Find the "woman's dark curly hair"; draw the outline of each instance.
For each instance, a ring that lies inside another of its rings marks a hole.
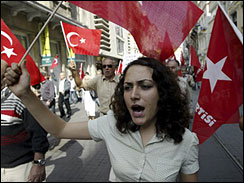
[[[156,125],[155,123],[157,137],[161,137],[164,133],[166,138],[174,139],[174,143],[180,143],[182,140],[182,136],[185,131],[185,127],[188,127],[190,118],[189,111],[188,102],[187,98],[183,95],[179,86],[177,82],[177,78],[164,64],[157,60],[150,58],[146,58],[142,57],[130,63],[126,68],[121,76],[120,80],[115,90],[115,92],[112,98],[111,106],[114,113],[117,121],[116,126],[118,130],[122,133],[134,132],[140,129],[140,127],[133,123],[129,112],[126,106],[124,99],[124,80],[127,72],[130,67],[134,65],[138,65],[145,66],[149,67],[153,69],[152,79],[154,80],[157,85],[159,96],[157,118]]]

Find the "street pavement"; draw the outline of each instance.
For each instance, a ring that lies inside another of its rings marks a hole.
[[[96,142],[92,140],[82,140],[58,139],[50,135],[49,134],[50,150],[46,153],[47,165],[46,163],[47,182],[109,182],[109,174],[111,166],[106,147],[104,141]],[[232,159],[216,139],[217,138],[222,142],[240,165],[243,166],[243,133],[239,128],[238,124],[230,124],[221,126],[216,132],[215,135],[211,137],[206,141],[200,145],[199,158],[200,169],[198,173],[198,182],[243,182],[243,172]],[[72,114],[70,120],[66,119],[68,123],[71,123],[88,119],[84,109],[84,105],[80,101],[76,104],[71,104]],[[199,92],[199,90],[193,90],[193,102],[196,104]],[[96,111],[98,111],[98,107],[96,105]],[[58,108],[57,111],[57,115],[59,115]]]
[[[107,182],[109,178],[109,174],[111,166],[106,147],[104,141],[98,142],[91,140],[58,139],[51,135],[47,135],[50,143],[50,150],[46,154],[47,163],[46,166],[47,182]],[[84,105],[80,102],[71,105],[72,115],[70,119],[64,118],[68,123],[89,120],[84,109]],[[96,111],[98,111],[98,107],[96,105]],[[59,115],[58,108],[57,109],[57,115]],[[96,112],[96,116],[99,114]]]

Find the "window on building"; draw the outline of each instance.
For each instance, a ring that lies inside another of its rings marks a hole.
[[[117,47],[117,53],[119,54],[123,54],[124,52],[124,41],[117,37],[116,39]]]
[[[231,15],[233,23],[237,26],[237,12],[236,11],[232,14]]]
[[[117,35],[121,37],[122,39],[123,37],[123,31],[121,27],[117,26],[115,27],[116,35]]]
[[[51,56],[54,57],[57,55],[59,56],[59,60],[60,59],[59,50],[58,43],[51,41],[50,42]]]
[[[123,29],[121,27],[117,26],[115,26],[115,30],[117,38],[116,39],[117,49],[117,53],[119,54],[123,54],[124,52],[124,46],[123,33]]]

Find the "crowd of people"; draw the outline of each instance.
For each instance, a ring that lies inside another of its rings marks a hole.
[[[1,153],[1,181],[28,181],[33,182],[44,181],[46,177],[45,170],[45,155],[49,146],[47,138],[47,132],[61,139],[76,139],[100,141],[105,141],[110,159],[111,165],[109,181],[176,181],[180,178],[184,182],[197,181],[197,175],[199,168],[199,142],[197,136],[189,128],[190,121],[194,116],[194,110],[192,102],[192,89],[196,89],[193,76],[187,73],[187,69],[181,66],[177,59],[169,59],[165,64],[152,58],[142,57],[128,64],[122,75],[115,75],[116,62],[113,58],[107,57],[102,62],[102,73],[97,73],[96,77],[92,78],[87,71],[83,81],[77,72],[76,64],[72,61],[67,65],[72,74],[67,78],[64,72],[60,73],[58,92],[55,92],[55,87],[51,77],[48,73],[43,73],[46,79],[40,86],[40,94],[36,94],[30,88],[30,78],[24,62],[20,67],[14,62],[10,68],[5,61],[1,60],[1,132],[2,136]],[[63,117],[70,118],[72,114],[70,105],[79,101],[77,91],[82,91],[82,100],[89,120],[83,119],[76,123],[67,123]],[[95,118],[95,102],[99,106],[100,116]],[[58,116],[55,108],[56,96],[58,96],[58,108],[61,116]],[[177,76],[180,69],[183,76]],[[9,140],[10,136],[15,140]],[[64,109],[63,105],[65,105],[66,113]],[[10,108],[13,112],[9,113]]]

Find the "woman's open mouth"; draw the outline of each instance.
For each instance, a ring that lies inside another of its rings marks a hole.
[[[145,107],[138,105],[132,105],[131,110],[132,108],[132,113],[133,117],[143,117],[144,115],[144,113]]]

